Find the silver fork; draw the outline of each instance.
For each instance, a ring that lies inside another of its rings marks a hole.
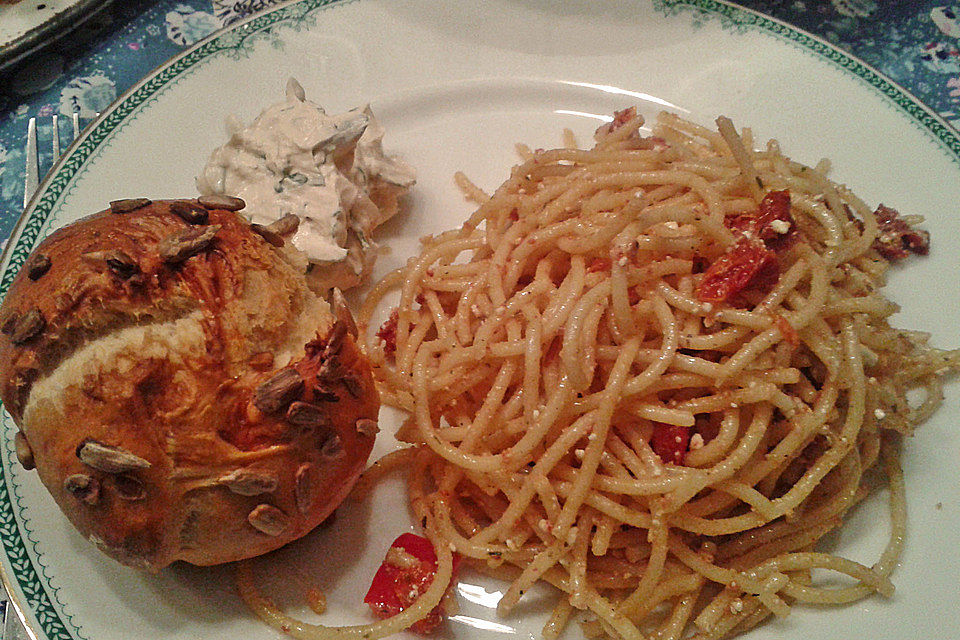
[[[38,152],[37,119],[31,116],[28,123],[27,139],[25,153],[25,170],[23,208],[26,209],[38,188],[40,179],[40,164]],[[6,601],[0,625],[0,640],[27,640],[28,636],[15,613],[2,585],[0,585],[0,600]],[[61,155],[60,134],[60,118],[55,114],[52,118],[52,162],[48,172],[52,169]],[[72,140],[76,140],[81,132],[79,114],[74,112],[71,119],[72,123]]]
[[[26,208],[33,197],[39,186],[40,176],[40,166],[38,154],[37,127],[36,118],[31,117],[28,123],[27,141],[25,153],[26,159],[23,207]],[[60,158],[60,143],[59,116],[52,115],[52,143],[53,165]],[[74,112],[71,117],[72,123],[72,141],[80,135],[80,127],[79,112]]]

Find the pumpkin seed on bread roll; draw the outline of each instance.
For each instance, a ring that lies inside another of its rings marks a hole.
[[[355,342],[356,328],[338,290],[329,303],[308,289],[305,274],[306,260],[275,235],[253,227],[235,212],[244,206],[242,200],[220,196],[189,200],[152,201],[140,198],[112,202],[110,208],[57,230],[39,244],[16,277],[0,309],[0,398],[19,427],[15,449],[25,468],[34,468],[58,505],[83,536],[121,563],[153,571],[179,560],[205,566],[264,554],[306,534],[329,516],[349,492],[365,465],[375,439],[379,402],[370,366]]]

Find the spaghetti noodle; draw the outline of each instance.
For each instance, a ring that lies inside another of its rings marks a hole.
[[[410,412],[399,436],[413,443],[408,483],[411,506],[439,551],[454,549],[476,568],[511,580],[498,609],[506,616],[533,584],[544,581],[563,593],[542,634],[554,639],[576,612],[588,638],[722,638],[738,634],[798,603],[842,603],[894,589],[889,577],[901,549],[906,518],[899,441],[937,407],[944,375],[960,368],[960,351],[935,351],[918,333],[893,330],[886,320],[897,308],[879,293],[888,264],[877,245],[917,234],[904,220],[894,230],[854,195],[816,170],[786,159],[775,142],[756,152],[749,131],[739,133],[722,117],[715,132],[663,113],[648,138],[640,135],[641,118],[628,109],[599,130],[594,148],[535,151],[489,198],[459,178],[482,203],[462,227],[424,240],[421,253],[377,285],[359,314],[365,324],[390,292],[400,290],[397,312],[367,344],[388,402]],[[885,550],[872,567],[813,550],[878,483],[873,468],[884,471],[890,491],[891,535]],[[847,586],[826,586],[816,579],[822,569],[848,576]],[[436,588],[415,605],[428,612],[440,599]]]

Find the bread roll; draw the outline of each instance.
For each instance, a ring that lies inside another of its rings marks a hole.
[[[205,566],[263,554],[303,535],[323,521],[342,501],[363,469],[374,442],[379,403],[369,365],[354,341],[356,329],[338,291],[331,306],[306,287],[303,259],[270,230],[246,223],[235,211],[244,205],[239,199],[218,196],[192,200],[111,202],[111,208],[56,231],[40,244],[15,279],[0,310],[0,397],[18,425],[17,451],[26,468],[35,465],[42,481],[72,523],[104,552],[125,564],[155,571],[178,559]]]

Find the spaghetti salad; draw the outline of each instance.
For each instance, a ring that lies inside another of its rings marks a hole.
[[[901,549],[906,518],[898,460],[900,440],[937,407],[944,375],[960,368],[960,352],[935,351],[920,334],[893,329],[886,320],[897,308],[880,293],[890,261],[926,249],[926,237],[889,207],[872,210],[848,190],[824,177],[827,166],[807,167],[784,157],[775,141],[755,152],[750,134],[721,117],[716,132],[662,113],[648,137],[638,133],[643,120],[628,108],[597,132],[594,148],[534,151],[491,197],[469,187],[480,206],[462,227],[424,240],[421,253],[377,285],[360,314],[366,323],[388,292],[399,290],[399,308],[367,342],[387,400],[410,413],[399,435],[414,444],[408,481],[411,506],[438,549],[453,549],[475,567],[511,581],[498,610],[506,616],[533,583],[548,582],[562,594],[543,634],[555,638],[575,611],[588,638],[721,638],[738,634],[798,603],[841,603],[894,590],[889,577]],[[817,542],[878,484],[877,475],[888,478],[892,519],[891,541],[872,567],[814,550]],[[846,575],[844,586],[828,586],[817,580],[818,569]],[[436,602],[417,602],[418,611],[428,611]]]

